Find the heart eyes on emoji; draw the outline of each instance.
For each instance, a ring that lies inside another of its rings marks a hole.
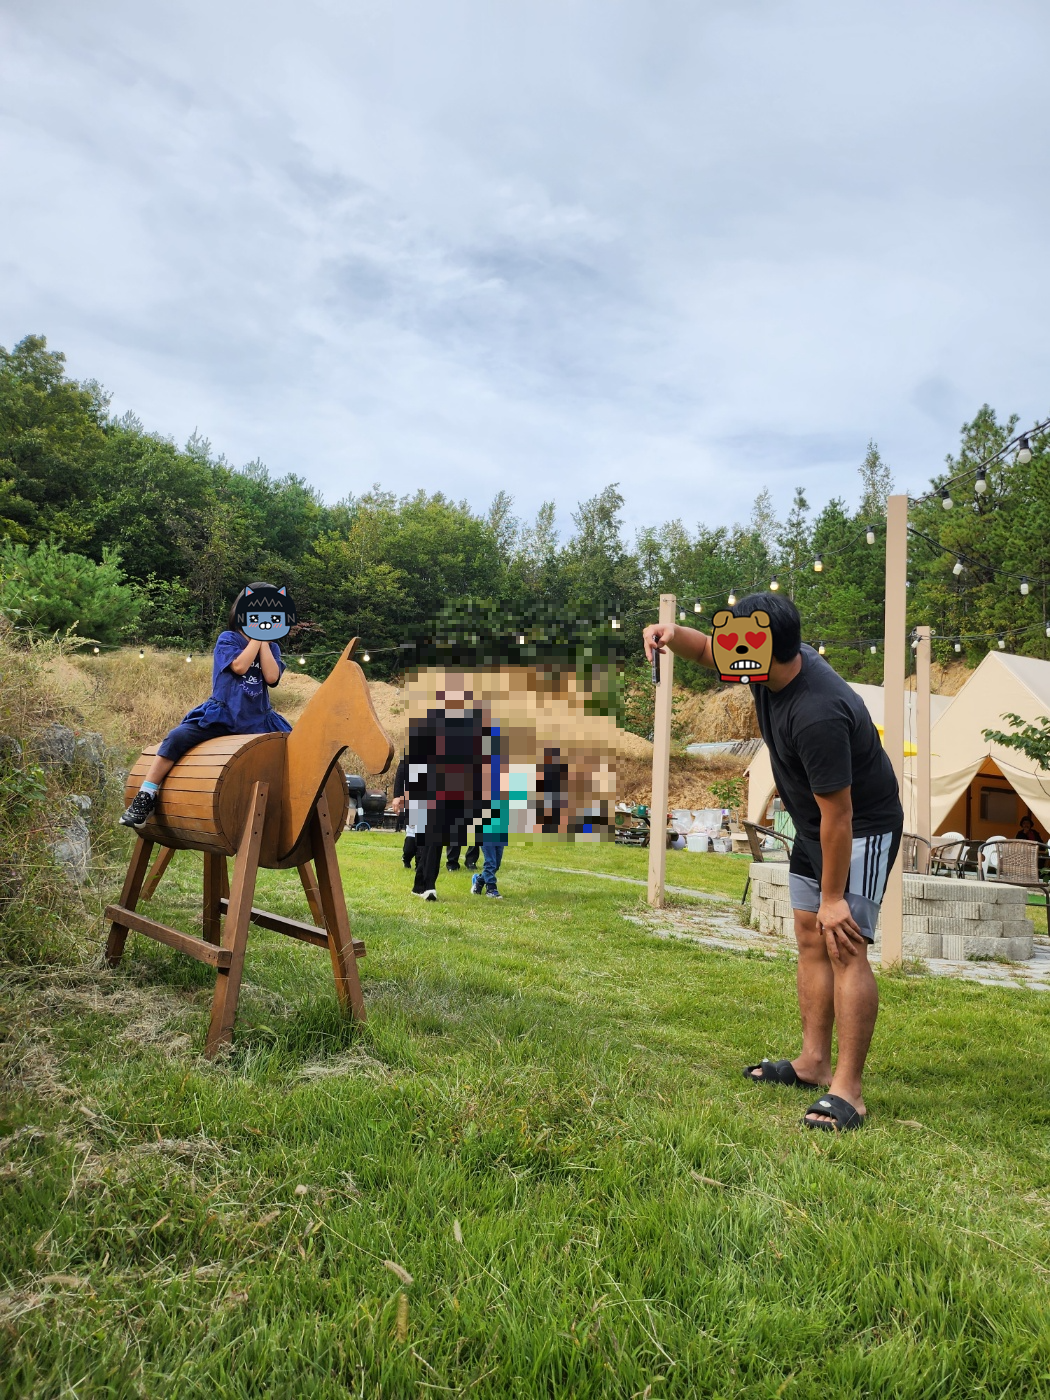
[[[738,641],[738,634],[733,633],[731,634],[718,634],[716,638],[718,644],[725,649],[729,650],[735,647]]]
[[[746,641],[752,648],[757,649],[762,646],[766,638],[766,632],[749,632],[745,634]]]

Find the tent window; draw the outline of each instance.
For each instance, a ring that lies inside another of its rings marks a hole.
[[[997,823],[1015,824],[1017,820],[1017,796],[1012,790],[982,788],[980,794],[980,817],[982,821]]]

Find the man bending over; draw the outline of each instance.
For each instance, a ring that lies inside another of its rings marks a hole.
[[[764,1061],[743,1071],[753,1082],[830,1088],[802,1118],[807,1127],[831,1131],[859,1128],[866,1118],[861,1076],[877,1017],[878,989],[867,958],[889,872],[899,848],[904,820],[894,773],[864,702],[813,648],[801,643],[800,616],[792,601],[767,592],[742,598],[730,612],[748,620],[757,610],[768,614],[773,650],[766,680],[751,684],[759,727],[768,749],[777,790],[797,829],[789,864],[789,887],[799,954],[797,980],[803,1047],[794,1060]],[[646,656],[667,650],[717,670],[710,637],[691,628],[655,623],[643,629]],[[837,1024],[839,1056],[833,1068],[831,1060],[832,1030]]]

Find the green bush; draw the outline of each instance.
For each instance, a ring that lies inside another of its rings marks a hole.
[[[0,612],[23,627],[49,635],[75,630],[82,636],[113,642],[135,629],[141,609],[141,599],[136,589],[125,581],[117,551],[105,550],[101,564],[76,553],[67,553],[51,540],[39,543],[34,549],[9,539],[0,543]]]

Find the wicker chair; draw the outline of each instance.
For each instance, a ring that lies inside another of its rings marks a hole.
[[[1048,848],[1040,843],[1025,840],[1008,839],[985,842],[980,849],[979,867],[983,880],[1013,885],[1040,892],[1046,904],[1048,931],[1050,935],[1050,879],[1041,874],[1041,866],[1045,866]],[[995,868],[994,873],[986,869],[985,848],[995,848]]]
[[[931,843],[924,838],[913,833],[904,832],[902,837],[901,850],[903,871],[907,873],[924,874],[929,871],[931,863]]]
[[[934,875],[946,875],[963,879],[964,872],[963,868],[969,851],[969,844],[966,837],[959,833],[944,833],[933,842],[930,854],[930,873]]]
[[[783,855],[777,850],[775,860],[780,861],[790,858],[792,846],[792,838],[774,830],[749,821],[743,821],[742,825],[746,834],[752,860],[757,863],[764,863],[770,858],[770,852],[764,849],[764,841],[770,839],[780,844],[783,848]],[[741,901],[742,905],[746,900],[750,885],[750,875],[748,875]]]

